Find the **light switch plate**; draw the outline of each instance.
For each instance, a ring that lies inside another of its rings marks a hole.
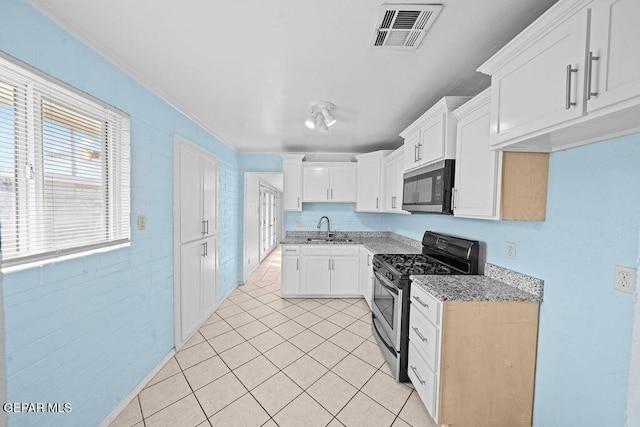
[[[516,243],[511,242],[507,242],[506,245],[505,251],[506,255],[507,258],[514,259],[516,258]]]
[[[146,220],[147,222],[146,215],[140,214],[142,215],[138,215],[137,220],[138,231],[139,230],[145,230],[146,226]]]

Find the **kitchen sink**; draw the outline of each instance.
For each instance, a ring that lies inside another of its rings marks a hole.
[[[307,243],[349,243],[353,242],[353,240],[348,238],[338,238],[332,237],[328,238],[324,237],[326,238],[307,238]]]

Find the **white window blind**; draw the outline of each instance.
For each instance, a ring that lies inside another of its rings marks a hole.
[[[0,57],[0,247],[2,251],[3,267],[126,242],[130,239],[129,213],[130,209],[130,136],[128,115],[67,87],[51,78]]]

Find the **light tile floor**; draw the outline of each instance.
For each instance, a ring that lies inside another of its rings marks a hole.
[[[370,310],[364,299],[284,299],[280,297],[281,248],[277,248],[249,277],[246,284],[238,287],[175,356],[160,371],[110,426],[154,427],[159,426],[201,427],[244,426],[367,426],[435,426],[411,384],[400,384],[393,379],[371,332]]]

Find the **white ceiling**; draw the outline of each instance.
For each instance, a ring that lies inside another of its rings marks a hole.
[[[444,95],[475,95],[489,85],[489,78],[474,70],[557,0],[442,0],[443,9],[420,47],[414,51],[378,50],[369,46],[382,1],[360,0],[268,0],[198,0],[180,1],[158,0],[28,0],[36,7],[229,145],[243,152],[363,152],[399,146],[402,141],[398,134]],[[304,123],[309,105],[321,99],[335,103],[337,123],[325,134],[305,128]]]

